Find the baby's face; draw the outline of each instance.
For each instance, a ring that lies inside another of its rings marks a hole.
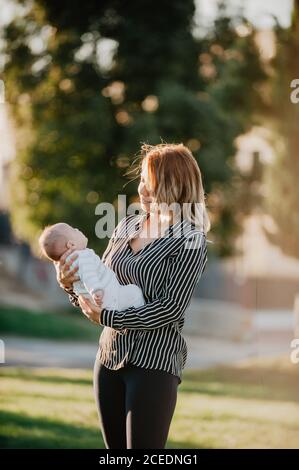
[[[67,234],[68,240],[72,243],[74,248],[78,250],[82,250],[86,248],[88,243],[88,239],[87,238],[79,229],[75,228],[69,226],[69,233]]]
[[[59,223],[57,224],[56,225],[56,229],[65,237],[66,241],[66,245],[65,249],[72,248],[79,250],[83,250],[87,247],[88,241],[87,237],[78,229],[73,227],[68,224],[64,223]]]

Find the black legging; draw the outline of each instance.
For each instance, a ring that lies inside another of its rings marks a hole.
[[[94,393],[100,421],[100,425],[106,448],[111,449],[144,449],[148,448],[163,449],[166,443],[170,425],[177,401],[177,389],[180,378],[163,370],[147,369],[130,364],[116,370],[108,369],[96,359],[94,369]]]

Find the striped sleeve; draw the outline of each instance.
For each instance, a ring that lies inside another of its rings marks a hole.
[[[196,233],[190,237],[186,237],[175,258],[169,266],[165,281],[161,286],[158,298],[140,307],[130,307],[122,311],[103,308],[101,312],[100,321],[101,324],[118,330],[127,329],[145,329],[149,330],[163,327],[168,324],[180,320],[189,304],[196,284],[199,280],[204,270],[207,260],[207,253],[205,237],[202,233]]]
[[[65,288],[64,289],[68,295],[69,300],[71,304],[75,307],[80,307],[78,299],[78,297],[74,292],[72,288],[69,289]]]

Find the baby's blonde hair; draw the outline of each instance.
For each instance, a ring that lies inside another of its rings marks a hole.
[[[67,248],[66,244],[68,240],[65,234],[62,233],[60,229],[62,224],[55,224],[53,225],[49,225],[45,227],[39,238],[39,244],[41,251],[42,255],[52,261],[59,261],[59,260],[63,253]]]

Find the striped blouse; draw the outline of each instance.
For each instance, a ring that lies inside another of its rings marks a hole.
[[[182,334],[185,312],[190,302],[196,284],[204,271],[207,261],[206,235],[184,218],[168,227],[163,236],[155,239],[136,253],[132,249],[128,241],[137,235],[143,227],[143,222],[149,214],[132,214],[123,218],[116,227],[105,251],[102,256],[102,261],[114,271],[120,284],[124,285],[132,283],[137,285],[142,289],[146,304],[140,307],[130,307],[121,311],[102,308],[100,322],[104,327],[99,340],[97,359],[110,369],[118,369],[129,363],[146,368],[164,370],[179,377],[179,385],[182,381],[182,373],[187,357],[187,346]],[[72,291],[69,295],[72,305],[79,306],[77,296]]]

